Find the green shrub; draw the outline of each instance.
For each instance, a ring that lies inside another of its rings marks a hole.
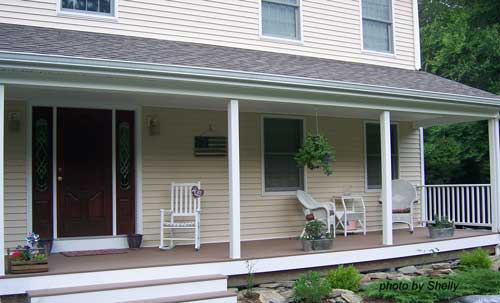
[[[362,277],[357,269],[352,265],[345,267],[341,265],[336,269],[329,271],[326,278],[332,288],[347,289],[353,291],[357,291],[359,288],[360,281]]]
[[[461,254],[460,259],[460,267],[464,269],[475,268],[489,269],[491,267],[492,261],[489,256],[487,252],[480,248],[477,248],[471,251],[465,251]]]
[[[398,281],[394,280],[381,280],[368,285],[363,294],[364,296],[388,300],[392,300],[399,303],[420,303],[447,302],[452,299],[457,297],[469,295],[485,295],[500,294],[500,272],[484,269],[471,268],[469,270],[457,272],[446,277],[435,278],[425,277],[416,277],[409,280]],[[456,285],[456,288],[449,289],[441,287],[436,287],[436,285]],[[415,285],[422,285],[422,288],[416,288]]]
[[[298,280],[296,280],[294,284],[295,298],[295,302],[308,303],[318,303],[325,298],[330,294],[331,288],[328,282],[320,277],[319,273],[315,272],[309,272],[300,276]]]
[[[314,221],[309,221],[305,226],[305,233],[303,238],[309,240],[318,240],[322,238],[322,229],[325,224],[322,222],[318,220],[312,220]]]
[[[440,229],[441,228],[449,228],[454,227],[454,222],[449,220],[446,216],[444,216],[441,218],[438,217],[433,223],[430,223],[430,226],[436,228]],[[436,215],[435,216],[436,218]]]

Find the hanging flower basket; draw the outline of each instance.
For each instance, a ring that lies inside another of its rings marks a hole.
[[[312,170],[321,168],[327,177],[332,174],[331,162],[335,160],[335,152],[330,145],[326,137],[320,134],[314,135],[308,134],[305,139],[304,145],[295,156],[295,160],[299,166],[305,166]]]

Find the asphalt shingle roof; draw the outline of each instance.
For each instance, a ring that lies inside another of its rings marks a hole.
[[[400,88],[478,97],[500,98],[499,96],[425,72],[327,59],[237,48],[146,38],[66,30],[9,24],[0,24],[0,51],[20,52],[102,59],[119,60],[146,63],[166,64],[262,73],[276,75],[300,77]]]

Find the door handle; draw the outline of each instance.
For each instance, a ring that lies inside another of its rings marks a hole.
[[[62,176],[58,176],[57,179],[59,182],[63,180],[63,177]]]

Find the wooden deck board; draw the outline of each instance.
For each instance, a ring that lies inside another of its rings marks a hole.
[[[200,251],[196,252],[193,245],[178,246],[172,250],[163,251],[157,248],[144,248],[137,250],[130,250],[127,254],[72,257],[66,257],[60,254],[52,254],[49,258],[49,273],[29,274],[31,276],[101,271],[109,270],[150,267],[226,261],[230,260],[228,256],[229,247],[228,243],[215,243],[213,244],[202,244]],[[287,256],[305,254],[302,250],[300,241],[293,239],[274,239],[242,242],[242,259],[252,259]],[[360,234],[344,236],[339,234],[336,239],[333,251],[355,250],[382,247],[382,232],[370,232],[365,236]],[[394,230],[394,245],[414,244],[434,241],[428,238],[427,229],[418,227],[412,235],[406,230]],[[478,230],[456,230],[454,239],[492,234],[490,231]],[[29,275],[8,275],[5,277],[20,277]]]

